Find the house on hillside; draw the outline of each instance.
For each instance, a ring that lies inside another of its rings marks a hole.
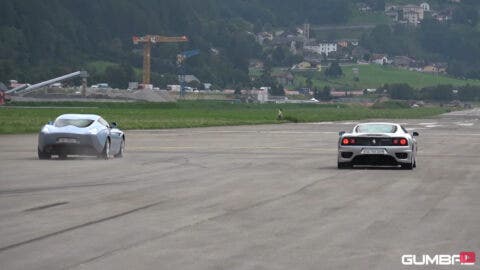
[[[424,18],[424,10],[421,6],[413,5],[407,5],[403,6],[401,10],[402,10],[403,19],[406,23],[417,26]]]
[[[370,51],[360,46],[353,48],[351,55],[356,58],[359,59],[363,59],[366,54],[367,56],[370,52]]]
[[[385,5],[385,15],[389,16],[396,22],[407,24],[415,25],[415,26],[419,24],[424,18],[426,10],[430,11],[430,7],[428,3],[424,3],[421,5],[414,5],[410,4],[402,6],[392,5]]]
[[[266,41],[272,41],[274,37],[272,33],[266,32],[261,32],[256,35],[256,40],[259,44],[263,45],[265,42]]]
[[[264,62],[260,60],[256,59],[250,59],[249,62],[249,68],[262,69],[264,68]]]
[[[271,76],[274,78],[275,78],[278,83],[285,86],[286,85],[292,85],[294,81],[294,76],[289,72],[283,72],[285,73],[281,73],[277,74]]]
[[[420,7],[422,7],[424,11],[424,12],[428,12],[432,9],[430,9],[430,5],[426,2],[424,2],[420,4]]]
[[[361,2],[359,3],[357,3],[357,7],[358,11],[365,13],[372,11],[372,9],[368,4]]]
[[[433,64],[432,64],[425,66],[422,68],[422,72],[427,73],[435,73],[433,74],[440,73],[446,73],[447,65],[448,64],[442,63],[435,63]]]
[[[452,8],[448,8],[441,11],[432,13],[432,18],[439,22],[447,22],[451,20],[452,20],[453,16],[454,9]]]
[[[325,42],[321,43],[317,44],[319,45],[308,46],[304,46],[304,50],[307,51],[319,54],[321,55],[324,54],[328,56],[329,53],[336,52],[338,49],[337,43],[333,42]]]
[[[395,56],[393,60],[392,64],[397,67],[407,68],[412,66],[416,61],[413,59],[409,57],[405,56]]]
[[[388,59],[387,55],[383,54],[372,54],[371,61],[371,62],[380,65],[384,65],[389,64],[392,62]]]
[[[200,81],[196,76],[192,75],[184,75],[185,78],[184,79],[186,83],[190,83],[196,81],[196,82],[200,82]],[[181,75],[178,76],[179,81],[181,81]]]
[[[304,61],[300,63],[295,66],[296,69],[308,69],[312,68],[312,67],[311,63],[307,62],[308,61]]]

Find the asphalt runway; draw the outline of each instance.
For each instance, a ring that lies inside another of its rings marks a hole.
[[[457,254],[463,251],[473,251],[480,255],[480,109],[453,113],[431,119],[398,121],[419,132],[418,167],[413,171],[393,169],[368,169],[336,170],[338,131],[351,129],[355,122],[341,122],[204,128],[149,131],[127,131],[126,157],[107,161],[91,158],[41,161],[36,158],[36,135],[0,135],[0,269],[170,269],[174,270],[223,269],[432,269],[437,267],[408,267],[401,264],[403,254]],[[456,266],[442,269],[480,269],[480,261],[474,266]]]

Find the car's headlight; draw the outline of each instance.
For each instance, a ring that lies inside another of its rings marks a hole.
[[[49,133],[50,131],[48,127],[49,126],[44,126],[41,131],[43,133]]]
[[[100,131],[96,128],[92,128],[94,129],[90,129],[89,132],[90,134],[95,135]]]

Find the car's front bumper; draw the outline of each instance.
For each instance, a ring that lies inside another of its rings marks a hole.
[[[338,163],[349,163],[355,165],[399,165],[408,163],[412,163],[413,157],[413,152],[411,146],[339,146],[338,151]],[[374,150],[369,153],[366,152],[369,150]]]

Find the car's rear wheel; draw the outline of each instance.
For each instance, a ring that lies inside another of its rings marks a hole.
[[[337,165],[338,169],[347,169],[352,168],[352,164],[348,162],[338,162]]]
[[[38,157],[40,160],[44,160],[51,159],[51,154],[49,153],[44,152],[37,148],[38,153]]]
[[[114,157],[119,158],[123,157],[125,146],[125,139],[122,139],[122,140],[119,151],[115,156],[114,154]]]
[[[413,170],[414,166],[414,164],[412,163],[403,163],[405,164],[401,164],[401,168],[407,170]]]
[[[102,152],[99,156],[99,158],[104,158],[102,159],[108,160],[110,156],[110,141],[108,138],[105,143],[105,145]]]

